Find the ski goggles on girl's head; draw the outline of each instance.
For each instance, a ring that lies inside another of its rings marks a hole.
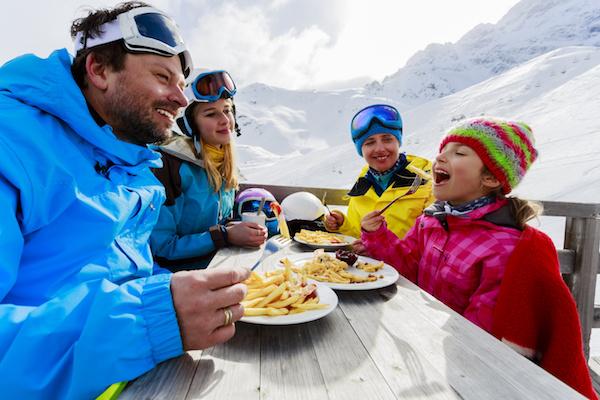
[[[75,38],[75,52],[113,42],[122,39],[128,51],[135,53],[152,53],[164,56],[182,55],[182,68],[185,76],[187,77],[192,68],[191,56],[180,35],[176,24],[172,19],[160,11],[152,7],[138,7],[118,15],[116,19],[103,24],[99,28],[100,34],[96,37],[84,36],[84,32],[78,32]]]
[[[224,96],[233,97],[236,93],[237,89],[235,84],[229,73],[223,70],[200,73],[192,82],[186,90],[186,94],[190,101],[205,102],[215,102]]]
[[[385,127],[393,129],[398,129],[402,134],[402,120],[400,114],[397,109],[388,105],[378,104],[366,107],[356,113],[351,122],[352,139],[355,141],[360,138],[363,134],[367,132],[375,121]]]
[[[247,200],[241,204],[240,215],[245,212],[256,212],[260,206],[261,200]],[[264,204],[262,211],[266,216],[267,221],[269,220],[276,219],[275,213],[271,210],[270,205],[271,202],[267,200]]]

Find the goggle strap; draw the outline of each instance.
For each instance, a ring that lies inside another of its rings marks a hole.
[[[121,31],[118,19],[115,19],[104,24],[99,27],[102,31],[97,37],[90,38],[92,37],[83,38],[83,32],[78,32],[74,40],[74,47],[75,53],[83,49],[105,44],[118,40],[123,39],[123,35]]]
[[[184,114],[183,119],[183,120],[186,131],[185,133],[189,136],[192,136],[193,134],[193,132],[190,124],[189,123],[188,119]]]

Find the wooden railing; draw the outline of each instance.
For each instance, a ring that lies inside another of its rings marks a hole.
[[[544,207],[543,215],[548,216],[565,217],[564,249],[557,249],[562,275],[572,293],[576,303],[581,321],[585,354],[589,356],[589,343],[592,327],[600,327],[600,308],[595,308],[594,301],[596,282],[600,261],[600,204],[580,203],[571,203],[551,201],[539,201]],[[263,187],[272,193],[278,201],[282,201],[289,194],[300,191],[305,191],[313,193],[320,199],[325,198],[328,205],[348,205],[347,190],[341,189],[253,184],[246,183],[241,185],[240,190],[250,187]]]

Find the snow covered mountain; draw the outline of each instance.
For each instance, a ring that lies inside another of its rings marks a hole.
[[[540,156],[516,192],[526,197],[540,199],[589,202],[598,201],[598,185],[600,181],[600,119],[597,114],[600,109],[600,47],[567,47],[542,55],[518,67],[452,95],[423,104],[404,113],[405,124],[404,151],[432,158],[435,154],[441,137],[448,128],[464,118],[482,115],[492,115],[523,120],[530,124],[534,132]],[[302,155],[296,154],[269,160],[263,160],[262,164],[242,165],[244,176],[249,182],[346,188],[350,187],[364,161],[356,152],[352,143],[347,137],[344,144]]]
[[[523,0],[518,3],[496,24],[480,24],[465,35],[456,43],[432,44],[422,51],[416,53],[401,70],[384,79],[382,83],[375,82],[367,86],[367,91],[370,95],[386,97],[404,104],[414,105],[455,93],[467,87],[504,72],[533,58],[558,48],[577,45],[590,46],[600,46],[600,0]]]
[[[542,154],[519,189],[526,196],[532,198],[577,201],[599,201],[593,188],[600,179],[600,161],[596,161],[600,148],[600,42],[600,0],[522,0],[497,24],[479,25],[455,44],[433,45],[418,53],[399,71],[382,82],[353,90],[321,92],[317,91],[291,91],[256,84],[241,89],[236,98],[243,134],[238,143],[240,165],[245,181],[254,182],[348,188],[363,163],[350,141],[348,125],[353,114],[363,105],[387,101],[400,109],[405,123],[404,147],[407,152],[432,157],[444,131],[461,119],[484,114],[523,119],[533,127]]]

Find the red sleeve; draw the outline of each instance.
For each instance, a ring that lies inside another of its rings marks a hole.
[[[596,399],[583,349],[581,327],[575,302],[560,274],[558,259],[555,248],[550,238],[534,228],[527,227],[508,263],[499,293],[498,302],[494,311],[493,332],[495,336],[534,351],[541,367],[590,399]]]

